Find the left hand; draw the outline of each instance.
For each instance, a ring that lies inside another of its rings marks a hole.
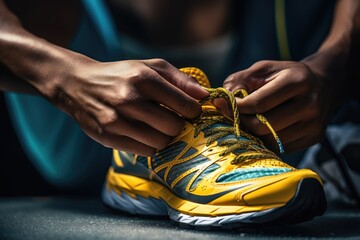
[[[232,92],[241,88],[245,89],[250,95],[242,99],[237,99],[238,108],[241,115],[241,121],[240,126],[245,127],[249,131],[261,138],[268,147],[273,150],[278,152],[278,147],[268,128],[255,117],[255,114],[260,113],[264,115],[277,133],[284,146],[285,152],[289,152],[303,149],[320,141],[323,135],[326,125],[331,114],[335,107],[337,99],[334,90],[336,90],[331,82],[327,80],[325,76],[317,71],[313,70],[310,66],[302,62],[284,61],[260,61],[245,70],[234,73],[227,78],[224,83],[224,87]]]

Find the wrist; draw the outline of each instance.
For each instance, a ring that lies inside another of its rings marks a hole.
[[[336,82],[342,75],[343,77],[346,70],[347,54],[343,52],[336,52],[329,49],[325,50],[319,51],[309,56],[301,61],[305,64],[317,75],[322,78],[327,79],[327,81],[332,81]]]
[[[88,59],[85,56],[57,46],[43,39],[36,37],[21,27],[16,25],[12,29],[6,25],[4,27],[0,27],[0,64],[3,65],[26,84],[26,85],[35,90],[33,93],[37,93],[51,99],[59,88],[63,87],[67,83],[63,83],[74,70],[81,59]],[[13,91],[21,91],[18,87],[14,86]]]
[[[51,100],[57,97],[58,93],[65,90],[69,83],[74,79],[74,75],[79,64],[86,57],[76,53],[60,47],[53,46],[46,56],[42,59],[34,63],[35,71],[31,72],[27,75],[25,77],[30,84],[42,95]]]
[[[321,78],[324,79],[324,83],[333,87],[337,98],[342,98],[347,99],[359,95],[358,88],[359,90],[360,75],[358,70],[359,66],[358,56],[360,55],[360,48],[359,44],[360,38],[360,2],[355,0],[356,1],[338,1],[334,12],[333,21],[329,34],[320,47],[317,52],[302,61],[311,68],[311,70]]]
[[[321,49],[312,55],[301,61],[306,65],[307,65],[315,77],[316,82],[318,86],[318,96],[320,96],[319,101],[323,103],[320,105],[324,107],[323,111],[327,112],[328,120],[333,116],[344,103],[349,100],[350,97],[351,87],[348,69],[349,55],[347,50],[343,48],[333,48]]]

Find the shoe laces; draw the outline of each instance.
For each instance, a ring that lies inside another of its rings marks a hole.
[[[240,120],[239,113],[236,102],[236,97],[245,98],[248,94],[244,89],[240,89],[232,93],[224,88],[204,88],[209,92],[209,96],[201,100],[200,103],[203,107],[203,113],[196,119],[193,122],[195,129],[195,137],[202,131],[207,139],[207,147],[217,140],[218,146],[226,146],[227,148],[220,153],[221,157],[230,153],[234,153],[236,156],[231,163],[236,164],[245,160],[275,159],[280,160],[278,156],[266,148],[260,139],[252,135],[245,132],[240,129]],[[225,116],[216,109],[212,103],[213,99],[221,98],[225,99],[230,106],[233,114],[233,118]],[[266,118],[261,114],[256,114],[256,116],[260,122],[267,126],[277,143],[279,148],[279,153],[284,153],[283,146],[278,136]],[[211,107],[205,107],[209,102]],[[242,154],[245,153],[249,153],[251,150],[251,154]]]

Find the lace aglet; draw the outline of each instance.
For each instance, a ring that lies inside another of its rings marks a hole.
[[[280,154],[284,154],[285,153],[282,143],[278,137],[276,140],[278,145]]]
[[[276,141],[278,145],[280,154],[284,154],[285,153],[282,143],[279,138],[275,131],[267,120],[264,116],[260,114],[256,114],[257,117],[260,121],[261,122],[268,127],[268,128],[272,134]]]

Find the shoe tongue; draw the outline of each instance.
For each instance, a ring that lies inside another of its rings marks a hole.
[[[179,70],[186,74],[196,79],[197,82],[202,86],[208,88],[212,87],[211,86],[207,76],[206,75],[203,71],[195,67],[185,67],[187,68],[182,68]]]

